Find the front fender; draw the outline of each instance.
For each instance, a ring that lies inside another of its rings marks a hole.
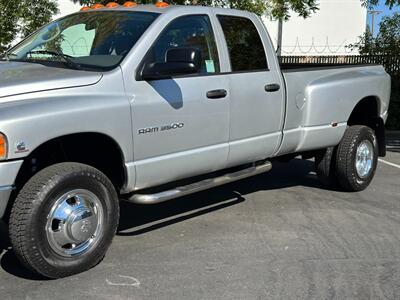
[[[77,133],[88,132],[101,133],[112,137],[119,145],[127,162],[133,160],[131,128],[130,106],[124,90],[121,73],[119,69],[108,74],[96,85],[33,93],[10,97],[0,105],[0,131],[6,135],[8,140],[8,159],[20,159],[27,156],[38,147],[45,142],[61,136]],[[25,147],[19,147],[23,143]]]

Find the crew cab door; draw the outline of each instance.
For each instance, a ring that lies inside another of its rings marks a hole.
[[[179,48],[191,48],[200,50],[202,55],[201,72],[197,74],[182,76],[175,76],[169,79],[149,80],[136,80],[132,89],[135,95],[134,99],[131,103],[132,109],[133,144],[136,179],[135,190],[174,181],[180,179],[214,171],[225,167],[229,148],[229,78],[218,75],[220,71],[220,62],[217,43],[213,31],[209,16],[205,14],[183,16],[173,19],[161,32],[150,48],[144,59],[143,64],[150,64],[160,62],[165,62],[168,50]]]
[[[251,162],[269,157],[278,149],[280,143],[284,118],[284,89],[278,64],[271,58],[276,58],[268,36],[260,20],[243,16],[217,15],[225,39],[226,47],[230,60],[231,72],[229,76],[231,89],[230,100],[230,112],[231,116],[230,131],[230,151],[227,165],[231,166],[247,162]]]

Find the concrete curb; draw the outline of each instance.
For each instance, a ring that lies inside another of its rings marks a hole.
[[[386,140],[387,150],[390,151],[400,152],[400,131],[396,131],[398,130],[394,131],[387,131],[386,134]]]
[[[400,139],[400,131],[387,131],[386,133],[386,137],[389,139]]]

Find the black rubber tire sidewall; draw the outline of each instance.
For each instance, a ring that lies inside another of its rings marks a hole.
[[[377,166],[378,156],[378,149],[377,140],[374,132],[370,127],[359,125],[348,127],[342,140],[338,147],[336,162],[336,166],[337,178],[340,185],[344,190],[352,192],[362,191],[368,187],[374,177]],[[357,151],[358,146],[365,140],[369,141],[373,146],[374,153],[373,154],[373,162],[372,169],[366,178],[362,178],[358,175],[355,164]]]

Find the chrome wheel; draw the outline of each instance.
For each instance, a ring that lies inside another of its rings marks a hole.
[[[355,164],[357,173],[360,178],[366,178],[370,173],[373,167],[374,152],[374,148],[372,143],[368,140],[364,140],[359,144],[357,148]]]
[[[76,256],[84,253],[96,244],[100,237],[103,231],[104,215],[103,208],[100,199],[93,193],[87,190],[81,189],[77,189],[64,194],[54,204],[47,218],[46,229],[46,233],[49,244],[53,251],[62,256],[67,257]]]

